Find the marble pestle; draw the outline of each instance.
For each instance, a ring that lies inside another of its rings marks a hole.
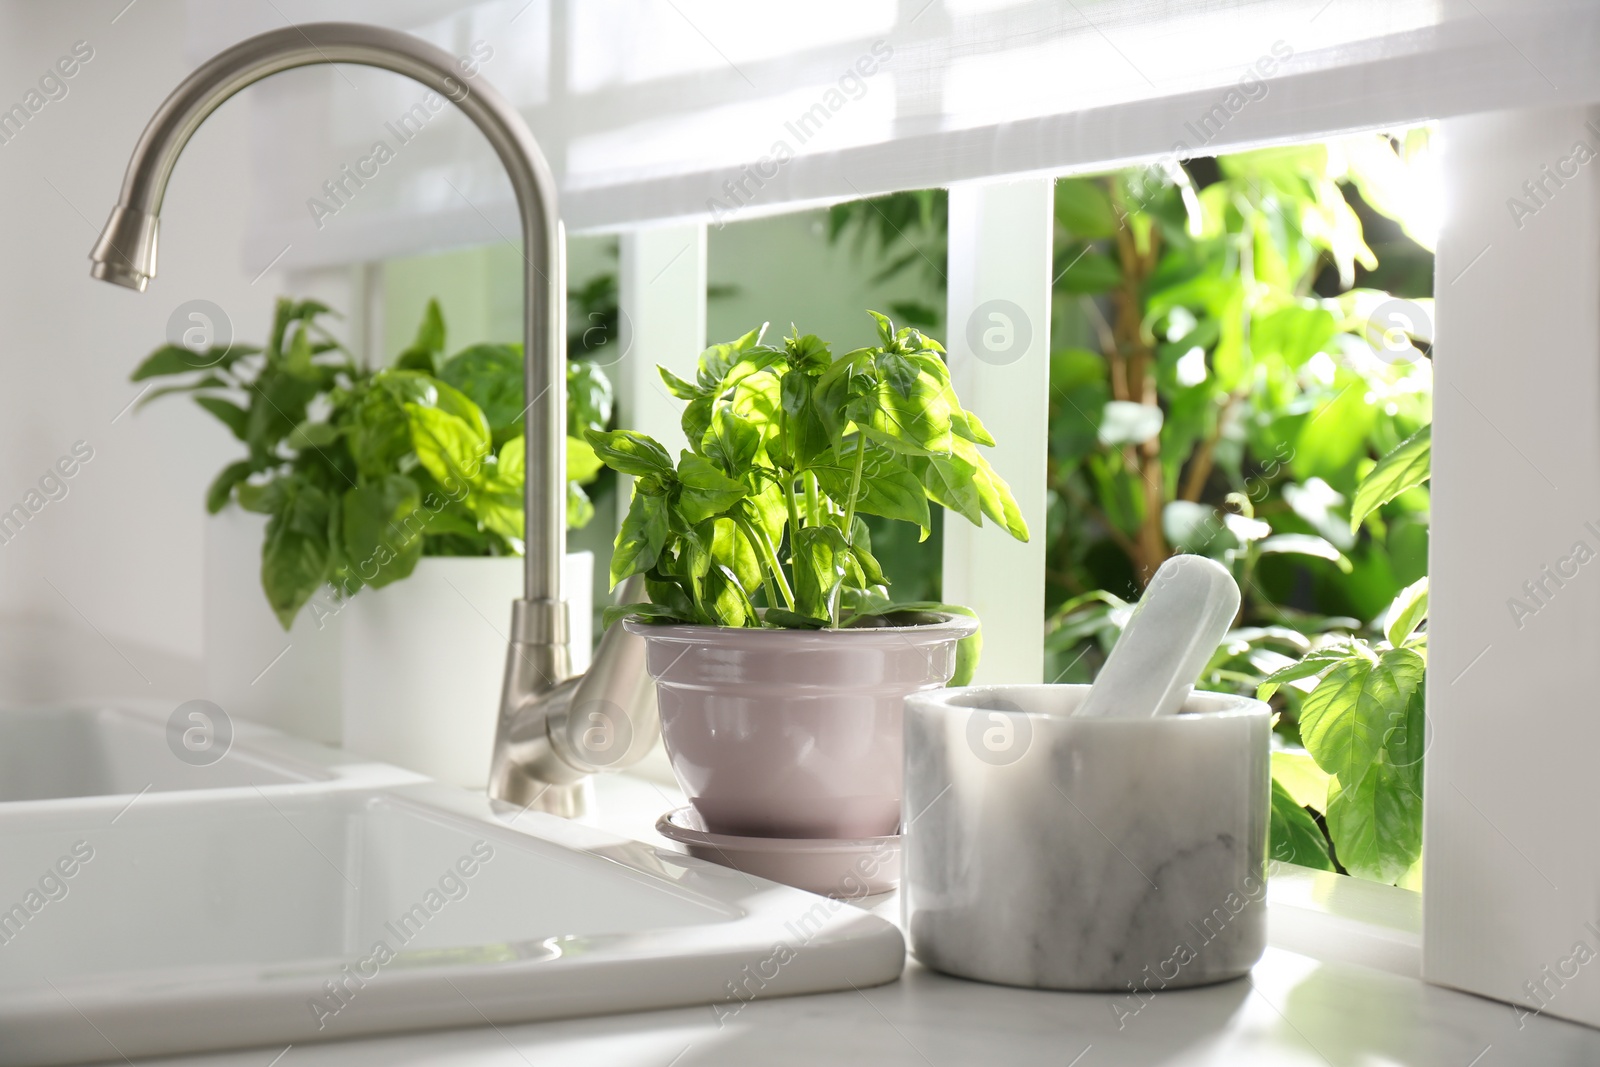
[[[1212,559],[1195,555],[1177,555],[1165,561],[1157,570],[1076,716],[1083,717],[1117,716],[1140,717],[1174,714],[1183,706],[1194,685],[1234,621],[1240,602],[1240,590],[1228,570]]]

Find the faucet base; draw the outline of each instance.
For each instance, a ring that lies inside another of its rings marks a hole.
[[[575,782],[559,784],[544,782],[521,774],[506,782],[497,798],[516,806],[522,811],[539,811],[566,818],[579,818],[589,813],[593,805],[593,778],[584,778]]]
[[[604,632],[587,674],[569,678],[564,605],[547,601],[520,600],[515,603],[504,686],[488,791],[496,799],[572,817],[584,813],[588,794],[581,788],[591,774],[606,770],[619,770],[638,761],[658,743],[660,732],[654,685],[645,668],[645,641],[616,624]],[[626,604],[643,598],[642,579],[635,575],[619,592]]]

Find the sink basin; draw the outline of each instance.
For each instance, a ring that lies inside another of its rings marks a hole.
[[[374,789],[317,775],[355,759],[325,748],[321,767],[264,757],[273,733],[265,730],[250,744],[235,744],[246,780],[263,768],[289,781],[166,788],[164,792],[0,803],[0,1065],[81,1063],[249,1046],[273,1047],[377,1033],[651,1009],[880,984],[899,976],[905,952],[895,927],[856,908],[542,814],[519,811],[476,794],[410,777]],[[123,793],[149,769],[129,756],[132,778],[99,777]]]
[[[420,780],[420,776],[302,741],[250,723],[232,723],[233,743],[218,760],[205,765],[180,758],[168,743],[167,722],[173,705],[152,703],[141,707],[50,708],[0,711],[0,808],[9,803],[178,791],[272,787],[298,783],[357,779],[362,783]]]

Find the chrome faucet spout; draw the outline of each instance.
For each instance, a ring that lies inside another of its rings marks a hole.
[[[162,104],[135,145],[118,202],[90,256],[92,277],[143,292],[156,273],[158,220],[169,178],[191,135],[216,108],[240,90],[272,74],[297,67],[335,63],[366,65],[406,75],[456,104],[486,136],[510,177],[520,214],[524,258],[526,426],[525,540],[526,562],[524,598],[515,602],[490,785],[491,796],[526,806],[575,815],[581,802],[580,779],[601,766],[531,738],[551,736],[552,723],[564,723],[574,694],[581,700],[617,700],[629,737],[653,737],[658,728],[653,697],[643,691],[642,653],[618,626],[605,636],[586,679],[571,679],[567,608],[562,588],[565,547],[565,255],[554,179],[531,132],[515,107],[480,76],[470,78],[454,55],[402,32],[363,24],[319,23],[286,27],[250,38],[214,56],[185,79]]]

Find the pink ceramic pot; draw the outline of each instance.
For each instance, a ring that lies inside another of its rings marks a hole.
[[[902,707],[906,695],[940,687],[954,674],[957,642],[975,631],[978,623],[967,617],[941,614],[925,625],[813,631],[648,624],[627,619],[626,629],[646,639],[646,666],[657,685],[663,739],[678,781],[709,832],[730,835],[832,839],[882,837],[899,832],[903,774]]]

